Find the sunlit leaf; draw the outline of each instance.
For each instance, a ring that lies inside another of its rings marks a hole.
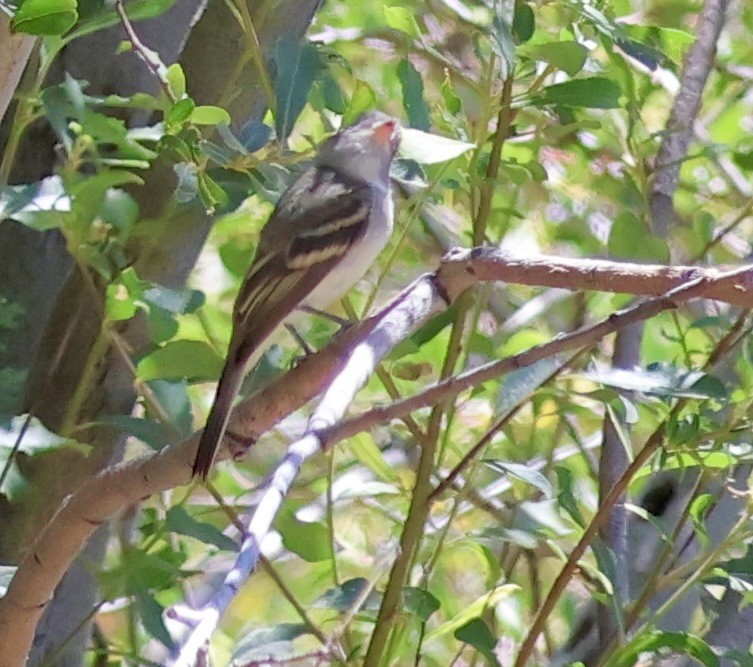
[[[191,340],[179,340],[168,343],[143,357],[137,365],[139,377],[144,380],[162,379],[176,380],[185,378],[192,381],[205,381],[217,379],[223,365],[223,360],[212,347],[203,341]]]
[[[713,495],[706,493],[700,495],[693,499],[689,509],[689,515],[693,524],[697,537],[704,548],[709,547],[710,539],[708,529],[706,525],[706,517],[709,512],[716,502],[716,500]]]
[[[412,37],[416,37],[420,36],[420,30],[416,22],[414,13],[410,10],[404,7],[383,5],[383,9],[386,22],[392,28],[407,34]]]
[[[628,667],[633,665],[638,661],[638,657],[644,653],[655,653],[662,649],[669,649],[677,655],[694,658],[706,667],[718,667],[720,663],[718,658],[714,652],[700,637],[687,633],[655,631],[644,631],[636,636],[629,644],[619,651],[617,655],[612,657],[609,664],[615,667]]]
[[[230,116],[226,110],[216,106],[205,105],[201,105],[193,108],[190,114],[190,121],[198,125],[208,125],[229,124],[231,121]]]
[[[362,433],[350,438],[346,442],[346,446],[353,454],[357,459],[363,463],[382,480],[386,482],[394,482],[398,479],[395,470],[387,463],[382,453],[376,445],[371,435],[367,433]]]
[[[553,490],[551,484],[542,473],[536,470],[522,464],[507,461],[493,460],[486,459],[484,462],[489,467],[502,473],[511,475],[534,487],[543,493],[545,497],[550,498],[553,494]]]
[[[182,98],[186,92],[186,83],[185,74],[180,64],[174,63],[167,68],[165,76],[167,81],[174,96],[178,99]]]
[[[282,513],[277,519],[275,524],[282,536],[283,543],[288,550],[296,554],[306,561],[312,563],[330,560],[332,556],[332,546],[328,529],[324,524],[316,522],[308,522],[300,521],[292,513]]]
[[[662,396],[672,396],[705,399],[726,399],[726,391],[724,386],[719,380],[708,374],[676,367],[669,364],[652,364],[645,368],[624,369],[612,368],[585,372],[581,375],[590,380],[606,385],[629,391],[635,391]]]
[[[37,35],[60,35],[66,33],[76,22],[78,16],[76,0],[24,0],[15,13],[11,21],[11,30]]]
[[[454,634],[457,630],[481,615],[487,608],[492,608],[501,600],[509,596],[515,595],[519,590],[519,586],[512,584],[507,584],[497,587],[489,593],[478,598],[468,605],[460,612],[451,619],[442,624],[427,635],[426,641],[429,642],[451,633]]]
[[[343,125],[348,126],[354,122],[365,112],[375,107],[377,99],[376,94],[372,88],[364,81],[357,81],[353,92],[348,102],[347,107],[343,115]],[[403,140],[404,142],[405,131],[403,131]]]
[[[402,131],[402,139],[399,151],[400,155],[413,160],[421,164],[433,164],[447,161],[455,158],[475,148],[473,144],[444,137],[405,127]]]

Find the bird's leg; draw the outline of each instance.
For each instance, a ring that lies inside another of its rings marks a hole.
[[[285,323],[285,327],[301,347],[303,351],[303,358],[314,353],[314,351],[308,344],[303,337],[292,324]]]
[[[314,315],[331,321],[337,324],[343,329],[347,328],[353,324],[352,320],[345,319],[328,312],[305,305],[301,305],[298,309],[306,313]]]
[[[337,324],[343,330],[351,326],[353,322],[324,311],[305,305],[300,305],[297,309],[303,312],[324,318]],[[303,337],[291,323],[285,323],[286,328],[303,350],[303,355],[294,361],[294,366],[307,356],[315,352],[308,344]]]

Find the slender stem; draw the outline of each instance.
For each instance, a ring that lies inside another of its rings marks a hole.
[[[271,80],[263,55],[262,48],[245,0],[233,0],[236,8],[240,16],[242,28],[247,41],[247,51],[256,68],[266,99],[268,107],[274,111],[276,108],[276,98]]]
[[[123,0],[115,0],[115,9],[128,38],[132,45],[135,52],[141,59],[159,82],[168,99],[174,103],[178,100],[165,77],[165,66],[156,52],[145,45],[138,36],[129,18],[123,5]]]
[[[509,133],[514,114],[510,103],[511,99],[513,79],[509,77],[503,84],[499,111],[497,117],[497,126],[493,137],[492,148],[485,180],[481,189],[478,208],[474,217],[473,240],[473,245],[479,245],[484,242],[495,189],[501,163],[501,152]]]
[[[422,536],[429,505],[429,495],[431,491],[430,479],[434,466],[434,457],[438,436],[440,420],[433,420],[423,445],[410,507],[400,542],[400,552],[392,568],[377,619],[363,663],[363,667],[376,667],[384,654],[383,649],[387,644],[396,620],[404,584],[407,579],[415,550]]]
[[[644,446],[608,493],[591,521],[586,527],[582,536],[571,552],[565,564],[553,584],[546,598],[536,614],[528,634],[522,644],[514,665],[518,667],[525,667],[531,659],[537,638],[543,630],[549,616],[568,583],[577,569],[578,563],[604,523],[608,518],[612,508],[623,494],[634,476],[660,447],[663,441],[665,425],[685,407],[687,400],[681,399],[674,407],[665,421],[653,432]]]

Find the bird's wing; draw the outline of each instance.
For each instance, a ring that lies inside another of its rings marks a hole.
[[[234,313],[234,331],[238,337],[235,350],[241,360],[248,357],[339,263],[352,245],[362,238],[367,228],[372,206],[371,190],[368,185],[347,182],[328,169],[307,170],[285,193],[262,231],[256,256],[237,297]]]

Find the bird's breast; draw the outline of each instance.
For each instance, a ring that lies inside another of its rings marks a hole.
[[[360,240],[351,246],[342,260],[322,281],[312,292],[304,303],[309,306],[318,309],[323,309],[341,297],[359,280],[364,276],[385,246],[392,232],[393,224],[393,205],[391,191],[375,193],[371,212],[365,234]]]

